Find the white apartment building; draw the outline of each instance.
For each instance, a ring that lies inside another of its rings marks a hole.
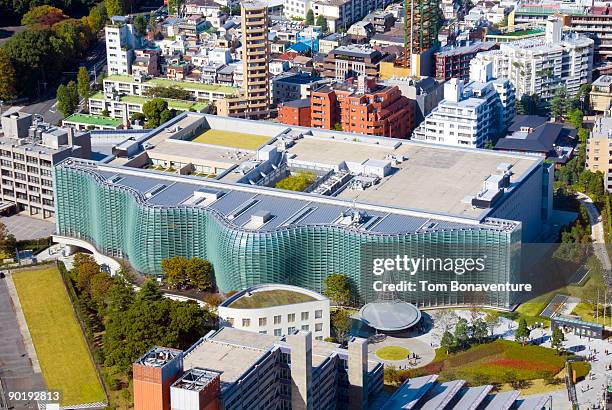
[[[480,53],[476,56],[477,60],[493,62],[493,75],[498,78],[508,78],[516,88],[517,99],[526,94],[531,95],[535,94],[544,100],[551,100],[558,88],[565,87],[569,96],[573,96],[577,93],[581,85],[592,81],[594,41],[585,36],[570,32],[562,33],[562,23],[559,19],[550,17],[547,23],[545,36],[500,44],[500,50],[489,51]]]
[[[289,18],[296,17],[305,18],[308,11],[311,7],[311,0],[285,0],[283,4],[283,11],[285,16]]]
[[[492,63],[472,62],[470,68],[470,81],[465,85],[461,80],[454,78],[444,84],[444,99],[427,115],[422,123],[414,131],[411,139],[424,142],[473,148],[482,148],[487,140],[505,131],[513,120],[515,107],[515,91],[511,83],[507,80],[492,78]]]
[[[118,74],[131,74],[131,68],[134,57],[134,50],[137,44],[137,39],[132,25],[128,17],[118,16],[114,16],[111,23],[105,27],[106,48],[107,58],[107,70],[109,75]]]
[[[600,172],[604,173],[604,184],[608,192],[612,192],[612,118],[608,116],[598,116],[595,121],[587,143],[586,151],[587,155],[586,168],[592,172]]]
[[[236,293],[221,304],[218,308],[218,315],[222,323],[226,326],[230,326],[238,329],[276,336],[288,335],[292,334],[297,330],[310,331],[316,341],[330,337],[330,300],[319,293],[295,286],[279,284],[270,284],[268,285],[257,285]]]
[[[314,12],[315,20],[321,15],[327,20],[330,31],[335,32],[341,28],[346,30],[354,23],[361,20],[370,13],[378,9],[384,9],[393,2],[390,0],[314,0],[311,6]]]

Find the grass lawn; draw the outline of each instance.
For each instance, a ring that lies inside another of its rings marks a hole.
[[[86,344],[58,270],[54,265],[40,268],[15,272],[13,279],[42,370],[48,390],[58,390],[62,392],[61,404],[65,406],[75,404],[105,401],[105,395],[98,378]]]
[[[252,134],[238,132],[210,129],[204,132],[191,141],[208,144],[242,149],[255,150],[272,138],[271,137]]]
[[[410,353],[408,349],[398,346],[386,346],[379,349],[375,352],[376,356],[383,360],[403,360],[407,358]]]
[[[498,340],[490,343],[474,346],[464,351],[449,355],[437,355],[433,362],[423,367],[409,371],[409,378],[434,373],[439,374],[442,380],[464,379],[472,385],[478,385],[494,383],[502,384],[514,380],[520,381],[542,379],[546,375],[557,375],[564,367],[565,357],[557,354],[554,350],[538,346],[528,345],[523,347],[520,343],[504,340]]]
[[[572,312],[572,314],[579,316],[582,319],[589,322],[602,324],[603,325],[609,325],[610,321],[610,317],[607,312],[606,317],[605,323],[601,310],[600,315],[598,319],[595,318],[594,313],[594,309],[592,305],[586,302],[581,302],[576,306]]]
[[[302,303],[315,300],[315,298],[304,294],[286,290],[270,290],[251,293],[251,296],[244,296],[231,303],[229,307],[233,308],[246,309],[262,308],[267,307],[282,305]]]

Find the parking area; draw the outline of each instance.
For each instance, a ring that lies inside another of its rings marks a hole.
[[[13,305],[8,290],[6,277],[0,280],[0,311],[0,378],[6,394],[12,391],[14,392],[41,391],[45,390],[45,384],[41,373],[34,372],[32,363],[27,353],[17,320]],[[20,409],[33,409],[37,407],[35,402],[13,402],[9,401],[9,408]]]
[[[4,223],[10,233],[14,235],[17,240],[23,240],[36,239],[51,236],[55,230],[55,223],[51,220],[44,220],[19,214],[6,217],[0,217],[0,222]]]

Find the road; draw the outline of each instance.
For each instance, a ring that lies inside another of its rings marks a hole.
[[[56,86],[49,85],[42,99],[37,102],[24,107],[22,111],[28,113],[42,115],[45,121],[51,124],[56,124],[62,120],[62,116],[57,109],[57,101],[55,97]],[[95,47],[91,49],[87,57],[82,63],[92,75],[95,69],[96,76],[101,74],[105,70],[106,62],[106,51],[104,38],[99,38]],[[63,72],[67,78],[75,79],[77,71]]]

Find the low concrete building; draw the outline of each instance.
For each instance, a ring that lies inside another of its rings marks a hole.
[[[612,75],[605,75],[600,77],[592,83],[592,87],[589,95],[589,99],[592,110],[600,113],[604,113],[610,111],[612,100]]]
[[[330,337],[330,302],[328,298],[316,292],[290,285],[273,284],[254,286],[237,293],[222,303],[218,308],[218,314],[220,319],[225,325],[244,330],[277,336],[290,335],[297,330],[308,331],[312,333],[315,340],[321,340]],[[265,218],[265,214],[260,217]]]

